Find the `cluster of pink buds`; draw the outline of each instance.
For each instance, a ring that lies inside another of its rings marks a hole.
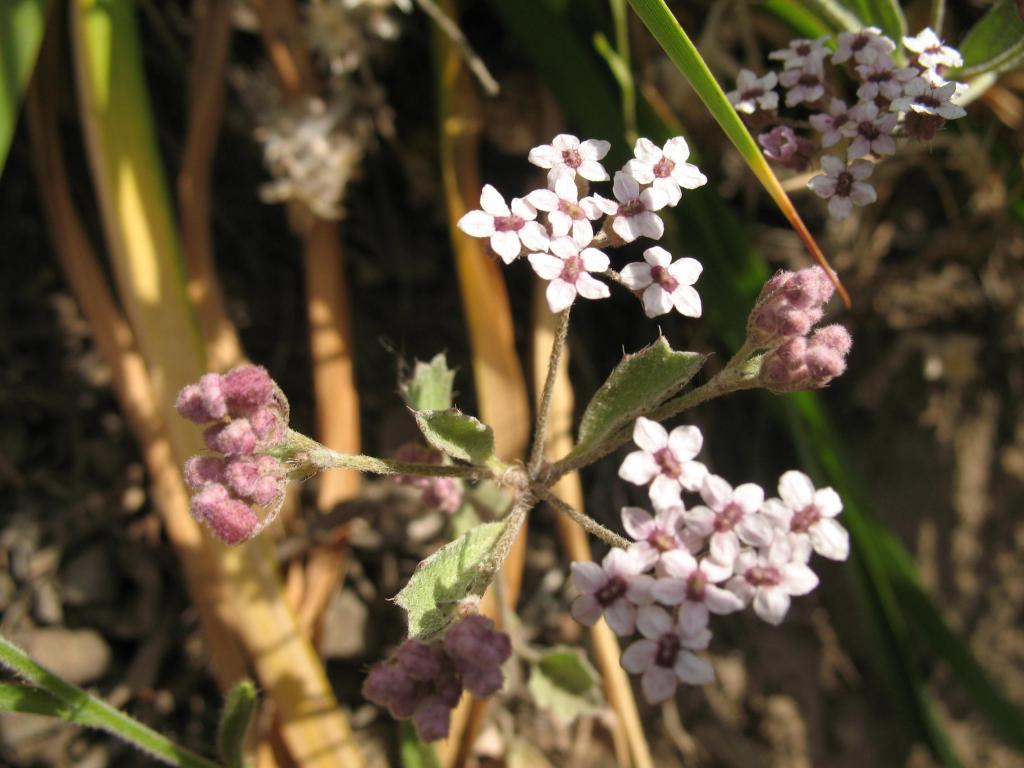
[[[365,698],[386,707],[395,719],[412,719],[421,740],[432,741],[446,737],[449,731],[451,710],[456,706],[464,689],[482,697],[492,695],[502,688],[503,680],[501,665],[512,655],[509,635],[494,629],[491,620],[477,614],[464,617],[449,629],[442,640],[426,643],[413,639],[406,640],[391,659],[374,666],[365,680],[362,691]]]
[[[421,500],[424,506],[451,514],[457,511],[462,501],[462,491],[459,482],[454,478],[405,475],[397,475],[392,478],[395,483],[412,487],[421,490]],[[396,450],[395,459],[404,462],[440,465],[444,463],[444,456],[440,451],[418,443],[407,443]]]
[[[236,544],[255,536],[275,515],[283,498],[287,477],[285,465],[269,452],[282,443],[287,433],[288,403],[264,367],[243,366],[224,374],[206,374],[196,383],[186,386],[177,397],[176,408],[181,416],[200,424],[215,422],[204,431],[206,446],[219,455],[196,455],[187,460],[184,469],[185,482],[195,491],[191,503],[192,514],[199,521],[207,525],[216,536],[228,544]],[[256,506],[265,510],[262,516],[256,511]]]
[[[624,286],[640,299],[648,318],[676,311],[691,318],[702,314],[701,298],[693,287],[701,272],[701,264],[693,258],[674,259],[665,249],[655,246],[644,251],[644,261],[628,263],[617,273],[604,249],[618,247],[644,237],[654,240],[662,238],[665,225],[657,212],[680,202],[682,190],[700,187],[708,181],[696,166],[688,162],[690,148],[682,137],[671,138],[661,147],[642,137],[635,142],[634,156],[612,178],[612,198],[590,193],[590,182],[608,181],[609,175],[601,163],[611,147],[607,141],[585,140],[561,133],[550,144],[532,148],[528,161],[547,170],[547,188],[535,190],[508,203],[494,187],[485,185],[480,198],[481,209],[466,213],[457,224],[467,235],[488,239],[492,250],[508,265],[524,254],[536,274],[548,282],[546,296],[552,313],[568,309],[578,297],[595,300],[608,297],[611,291],[601,277]]]
[[[929,27],[914,37],[902,37],[902,45],[910,66],[897,65],[897,43],[872,26],[857,32],[839,33],[834,52],[827,48],[828,37],[793,40],[787,48],[769,53],[769,58],[781,62],[781,73],[769,72],[761,78],[749,70],[740,71],[736,89],[726,94],[752,130],[762,131],[757,138],[768,158],[792,170],[801,171],[809,167],[819,149],[840,153],[821,156],[822,174],[810,179],[809,189],[828,201],[829,214],[837,220],[849,216],[854,206],[862,206],[876,201],[875,189],[866,181],[873,171],[873,163],[866,159],[895,154],[897,137],[928,142],[947,121],[965,116],[964,108],[955,103],[965,86],[943,79],[948,69],[962,66],[962,57],[954,48],[944,45]],[[857,100],[851,102],[833,87],[837,79],[826,74],[825,60],[847,73]],[[801,110],[780,115],[777,85],[784,89],[786,110]],[[808,121],[815,135],[812,139],[797,133]]]
[[[634,542],[628,549],[612,549],[600,565],[588,562],[572,563],[573,583],[580,593],[571,606],[572,616],[589,627],[603,616],[611,630],[623,637],[641,635],[624,650],[621,662],[626,671],[640,675],[645,698],[653,704],[671,698],[680,682],[702,686],[714,679],[713,668],[695,652],[707,649],[712,636],[709,628],[710,614],[729,614],[750,606],[760,618],[776,626],[786,616],[793,596],[808,594],[819,581],[808,565],[812,551],[833,560],[845,560],[849,551],[848,534],[835,519],[843,505],[832,488],[816,490],[810,478],[797,471],[785,472],[778,485],[780,498],[766,499],[763,488],[751,482],[734,487],[693,459],[703,443],[698,428],[686,425],[669,432],[654,422],[641,417],[635,425],[634,438],[639,450],[626,457],[619,476],[637,484],[648,486],[656,514],[635,506],[622,509],[622,525]],[[699,494],[700,504],[686,506],[683,493]]]
[[[834,288],[823,268],[815,266],[796,272],[780,271],[766,283],[748,319],[748,342],[769,349],[762,360],[760,379],[763,385],[776,392],[796,391],[823,387],[845,370],[846,358],[852,344],[851,335],[840,325],[823,326],[811,333],[813,327],[823,316],[824,306],[832,296]]]

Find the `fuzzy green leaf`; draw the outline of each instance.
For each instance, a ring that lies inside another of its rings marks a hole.
[[[547,650],[538,662],[532,666],[528,684],[529,689],[537,705],[548,710],[562,721],[569,724],[579,716],[596,713],[603,703],[598,673],[580,650],[569,647],[559,646]]]
[[[242,680],[229,692],[218,728],[218,750],[221,760],[230,768],[244,768],[245,764],[243,753],[244,740],[258,701],[258,693],[255,685],[250,680]]]
[[[429,410],[446,410],[452,407],[452,391],[455,372],[448,368],[445,353],[439,353],[428,363],[416,360],[411,376],[400,384],[401,393],[409,406],[418,411]]]
[[[429,444],[453,458],[479,465],[485,464],[494,456],[494,439],[492,429],[474,417],[463,414],[458,410],[453,408],[445,410],[423,410],[414,412],[418,426]]]
[[[481,596],[490,582],[494,572],[490,556],[505,527],[504,521],[480,525],[441,548],[420,563],[406,585],[394,598],[395,602],[407,612],[409,637],[424,640],[431,638],[453,621],[459,601],[468,597]]]
[[[1024,64],[1024,20],[1018,12],[1013,0],[998,0],[989,10],[969,31],[959,47],[964,60],[963,66],[955,75],[971,76],[990,71],[1004,71]]]
[[[620,429],[679,391],[693,378],[703,365],[706,356],[691,352],[679,352],[672,349],[663,336],[637,353],[625,356],[587,405],[582,418],[576,448],[568,455],[572,457],[588,453]]]

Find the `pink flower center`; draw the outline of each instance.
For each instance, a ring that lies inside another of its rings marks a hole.
[[[915,103],[933,109],[937,108],[941,105],[941,101],[931,94],[921,94],[914,99]]]
[[[795,52],[800,56],[806,56],[810,54],[812,50],[810,43],[800,43],[795,47]]]
[[[866,78],[867,82],[878,84],[886,83],[892,79],[892,72],[888,70],[883,70],[881,71],[873,72]]]
[[[729,502],[716,516],[714,523],[714,528],[716,532],[725,532],[730,531],[743,519],[744,513],[741,507],[734,502]]]
[[[682,466],[668,447],[657,450],[653,455],[654,459],[661,469],[662,473],[673,478],[678,478],[682,471]]]
[[[655,664],[660,667],[666,667],[670,668],[674,666],[681,646],[681,642],[678,636],[673,633],[668,633],[660,637],[657,642],[657,649],[655,655]]]
[[[686,580],[686,600],[692,602],[704,602],[705,588],[708,582],[707,578],[699,568],[694,570]]]
[[[671,293],[675,291],[679,285],[678,281],[672,277],[667,268],[659,265],[652,267],[651,272],[652,280],[663,288],[666,292]]]
[[[578,169],[582,162],[582,159],[577,149],[566,149],[561,152],[563,161],[567,166],[573,169]]]
[[[574,285],[578,279],[581,273],[586,271],[581,256],[575,255],[566,259],[561,273],[559,277],[565,282]]]
[[[850,46],[851,51],[858,52],[867,46],[870,41],[870,37],[862,34],[855,37]]]
[[[593,594],[595,598],[601,606],[606,607],[622,597],[626,594],[628,586],[625,580],[619,576],[611,576],[605,584]]]
[[[761,87],[755,87],[748,90],[741,91],[741,101],[756,100],[763,96],[765,93],[765,89]]]
[[[863,121],[858,124],[858,133],[862,136],[872,142],[882,134],[873,121]]]
[[[517,215],[513,214],[506,217],[494,217],[494,224],[495,230],[499,232],[510,231],[519,231],[525,224],[525,220]]]
[[[781,575],[775,566],[767,566],[755,565],[745,571],[744,576],[745,580],[753,586],[773,586],[778,584],[781,579]]]
[[[637,215],[646,211],[646,209],[642,201],[638,198],[634,198],[634,199],[621,203],[617,212],[618,215],[627,217]]]
[[[854,180],[852,175],[847,171],[842,171],[837,175],[835,195],[839,197],[848,197],[851,193]]]
[[[575,221],[583,220],[587,218],[583,210],[578,204],[565,200],[559,199],[559,211],[568,216]]]
[[[806,533],[812,525],[818,522],[821,518],[820,512],[814,504],[810,504],[794,514],[791,520],[790,528],[792,532],[799,533]]]
[[[797,81],[797,84],[806,88],[814,87],[820,85],[821,81],[820,77],[816,74],[812,73],[803,73]]]
[[[663,157],[654,165],[653,169],[654,175],[659,178],[665,178],[670,177],[675,165],[673,161],[667,157]]]
[[[847,113],[841,113],[841,114],[833,116],[831,120],[831,126],[833,129],[837,129],[848,122],[849,122],[850,118]]]
[[[678,539],[672,534],[659,528],[653,531],[647,538],[647,543],[659,551],[663,552],[675,549],[678,545]]]

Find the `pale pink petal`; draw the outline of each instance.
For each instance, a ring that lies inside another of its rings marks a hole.
[[[655,178],[653,169],[651,164],[635,159],[627,162],[625,166],[625,172],[642,184],[650,184]]]
[[[679,626],[683,634],[690,635],[695,635],[707,626],[709,619],[709,614],[708,607],[703,603],[684,601],[679,608]]]
[[[668,446],[677,461],[682,462],[691,460],[700,452],[703,442],[703,437],[699,428],[691,425],[683,425],[674,428],[668,436]]]
[[[665,197],[666,205],[673,207],[677,205],[682,195],[678,183],[672,178],[656,178],[653,183],[652,187]]]
[[[788,611],[790,604],[790,596],[782,589],[778,587],[763,587],[758,590],[753,602],[754,611],[763,620],[774,625],[780,624]]]
[[[457,222],[457,227],[468,235],[475,237],[490,237],[494,232],[494,217],[481,210],[475,210],[467,213]]]
[[[660,467],[649,452],[642,451],[636,451],[627,455],[618,472],[620,478],[637,485],[646,485],[656,476],[660,474]]]
[[[795,470],[791,470],[784,473],[780,478],[778,486],[779,495],[786,505],[795,511],[800,510],[814,503],[815,490],[813,482],[806,474]]]
[[[589,245],[592,241],[594,237],[593,227],[590,221],[586,219],[573,220],[566,214],[565,219],[569,222],[571,222],[572,238],[579,245],[584,246]],[[568,232],[568,226],[565,231]]]
[[[692,650],[705,650],[711,642],[712,634],[709,629],[705,627],[695,634],[690,635],[680,634],[683,647]],[[677,634],[682,632],[681,628],[678,628]]]
[[[665,428],[659,422],[639,416],[634,426],[632,437],[635,444],[643,450],[653,453],[667,446],[670,439]]]
[[[578,150],[581,157],[587,160],[600,160],[604,158],[610,149],[610,143],[604,140],[588,139],[579,144]]]
[[[835,517],[842,511],[843,507],[841,499],[834,489],[827,487],[826,488],[815,491],[813,502],[819,513],[824,517]]]
[[[589,274],[585,273],[581,273],[577,278],[575,288],[579,295],[588,299],[598,299],[605,298],[610,296],[610,290],[606,284],[596,279]]]
[[[631,262],[624,267],[620,272],[620,276],[624,284],[632,290],[641,290],[652,284],[651,268],[648,264],[641,262]]]
[[[634,154],[635,158],[643,163],[650,165],[654,165],[662,159],[663,153],[653,142],[646,138],[638,138],[634,147]]]
[[[733,500],[745,513],[750,514],[755,512],[760,508],[764,501],[764,492],[762,488],[756,484],[752,483],[745,483],[735,488],[733,495]]]
[[[595,193],[593,196],[584,199],[584,201],[591,205],[601,213],[608,215],[615,215],[619,207],[619,203]],[[596,219],[597,216],[590,217]],[[580,206],[583,207],[583,202]]]
[[[608,180],[609,176],[607,172],[599,162],[592,160],[583,160],[577,169],[578,174],[587,180],[596,182]]]
[[[658,645],[650,639],[642,639],[631,644],[623,653],[620,660],[621,666],[627,671],[633,674],[640,674],[654,665]]]
[[[671,698],[675,692],[678,682],[675,672],[664,667],[654,666],[643,673],[641,680],[641,686],[645,699],[651,704],[658,704]]]
[[[808,181],[807,185],[814,193],[823,198],[830,198],[834,196],[836,192],[838,182],[836,178],[825,175],[818,175]]]
[[[681,472],[678,481],[685,490],[692,491],[698,491],[701,487],[704,479],[708,473],[707,467],[703,463],[695,461],[684,461],[681,466]]]
[[[562,312],[572,304],[576,297],[577,292],[574,286],[558,278],[556,278],[549,283],[546,292],[546,296],[550,310],[554,313]]]
[[[684,550],[673,550],[663,554],[661,560],[661,566],[668,577],[680,580],[688,578],[697,567],[697,561],[690,553]]]
[[[592,594],[602,588],[608,581],[607,575],[600,566],[592,562],[581,561],[571,563],[571,575],[573,584],[581,593]]]
[[[656,509],[663,509],[681,505],[681,487],[677,480],[660,473],[652,482],[649,489],[649,496],[653,504]]]
[[[560,237],[550,241],[550,251],[562,259],[567,259],[579,253],[579,247],[571,238],[565,237]]]
[[[558,238],[567,236],[573,224],[572,218],[568,215],[559,211],[553,211],[548,214],[548,223],[550,227],[552,238]]]
[[[585,269],[590,272],[603,272],[609,268],[610,262],[608,256],[601,251],[593,248],[584,248],[580,253],[581,260]]]
[[[714,523],[716,515],[712,510],[705,506],[697,506],[687,510],[684,514],[684,518],[689,529],[701,536],[707,536],[711,534],[714,528]]]
[[[701,490],[701,494],[706,504],[716,511],[721,511],[726,505],[732,501],[733,494],[733,490],[730,484],[720,476],[710,474],[704,479]]]
[[[624,599],[618,599],[606,608],[604,616],[609,628],[619,636],[625,636],[632,635],[635,630],[635,621],[636,609],[634,605]]]
[[[665,291],[660,284],[652,284],[645,289],[642,296],[643,306],[647,317],[652,318],[666,314],[673,309],[672,295]]]
[[[563,260],[551,255],[544,253],[531,253],[528,258],[532,268],[538,276],[546,280],[552,280],[558,277],[563,270],[565,265]]]
[[[702,316],[702,304],[700,296],[696,290],[691,286],[685,285],[680,285],[673,294],[673,304],[677,311],[684,316],[696,318]]]
[[[672,256],[667,250],[659,246],[652,246],[643,252],[644,259],[651,267],[656,266],[669,267],[672,262]]]
[[[689,286],[694,284],[698,279],[702,272],[703,268],[700,262],[693,258],[683,257],[672,264],[668,268],[669,274],[682,285]]]
[[[634,540],[641,541],[647,538],[652,532],[655,526],[654,521],[649,513],[644,509],[637,507],[622,507],[621,516],[623,527],[626,531]]]
[[[637,614],[637,630],[645,637],[652,640],[656,640],[660,637],[671,632],[673,628],[673,619],[665,609],[655,605],[651,605],[640,609]]]
[[[526,248],[532,251],[542,251],[548,248],[549,242],[549,237],[544,227],[539,223],[535,221],[528,222],[519,230],[518,235],[521,241]]]
[[[771,543],[773,536],[773,527],[770,519],[761,515],[748,513],[735,527],[735,532],[744,543],[755,546],[766,546]]]
[[[528,157],[530,163],[542,168],[548,169],[553,167],[556,163],[560,163],[562,160],[561,152],[551,145],[540,145],[530,150]]]
[[[816,588],[819,582],[817,575],[804,563],[790,563],[781,568],[781,576],[780,587],[791,595],[803,595],[807,594]]]
[[[667,196],[660,189],[653,187],[643,190],[640,194],[640,198],[643,203],[645,208],[649,211],[657,211],[664,207],[668,204]]]
[[[734,575],[733,563],[723,563],[719,562],[712,557],[707,557],[701,563],[701,569],[711,583],[718,584]]]
[[[575,203],[578,199],[578,189],[574,181],[567,177],[562,177],[557,180],[554,186],[554,192],[557,198]]]
[[[513,231],[498,231],[490,236],[490,243],[492,250],[499,255],[507,265],[517,258],[521,250],[522,244],[517,233]]]
[[[657,214],[647,211],[630,218],[635,221],[635,228],[639,230],[640,235],[656,240],[661,238],[664,232],[664,222]]]
[[[621,171],[616,173],[613,184],[613,193],[615,197],[620,203],[629,201],[637,198],[640,194],[640,185],[636,180],[627,174]]]
[[[814,550],[819,554],[829,559],[841,561],[846,560],[849,554],[849,534],[838,522],[830,518],[823,518],[809,528],[807,532]]]
[[[867,205],[877,201],[877,194],[875,190],[871,185],[861,182],[854,182],[851,187],[849,198],[852,202],[858,205]]]
[[[600,617],[602,613],[602,607],[593,595],[582,595],[573,601],[570,611],[574,619],[581,624],[588,626],[592,626]]]
[[[537,211],[528,201],[522,198],[513,198],[511,202],[511,210],[512,214],[521,218],[527,221],[531,221],[537,218]]]
[[[731,613],[743,609],[743,602],[739,597],[728,590],[710,584],[705,587],[705,602],[709,611],[719,615]]]
[[[549,212],[557,209],[559,205],[559,196],[554,192],[547,189],[539,189],[531,192],[524,197],[536,209]]]
[[[748,605],[754,597],[757,590],[746,579],[741,576],[736,576],[728,581],[726,585],[727,589],[738,597],[744,605]]]
[[[627,599],[632,603],[639,606],[648,605],[654,600],[652,592],[656,580],[651,577],[642,574],[633,576],[629,581],[626,594]],[[648,570],[659,560],[659,552],[651,548],[644,550],[630,548],[630,555],[641,558],[645,564],[643,569]]]
[[[853,205],[849,197],[843,197],[835,196],[830,199],[828,205],[828,209],[831,216],[837,220],[842,220],[848,217],[852,211]]]
[[[511,212],[502,195],[492,185],[488,184],[483,187],[480,199],[481,206],[484,211],[492,216],[505,217],[509,216]]]
[[[663,150],[664,156],[668,158],[678,165],[684,163],[688,160],[690,154],[687,142],[683,137],[675,137],[668,140],[665,144]]]
[[[736,534],[732,531],[718,531],[711,535],[709,546],[711,556],[719,562],[724,563],[733,562],[738,554],[740,547],[739,540]]]
[[[643,234],[641,226],[637,216],[616,216],[612,222],[612,229],[624,242],[629,243],[635,241]]]
[[[793,510],[779,499],[767,499],[761,508],[760,514],[768,518],[774,526],[788,531],[793,513]]]
[[[694,165],[687,163],[678,163],[672,172],[672,179],[681,187],[687,189],[695,189],[707,183],[707,177]]]
[[[674,672],[681,681],[693,685],[706,685],[712,683],[715,678],[714,671],[709,662],[691,653],[681,652],[677,657]]]
[[[581,143],[576,135],[566,134],[559,134],[552,140],[552,146],[561,153],[567,150],[579,150]]]

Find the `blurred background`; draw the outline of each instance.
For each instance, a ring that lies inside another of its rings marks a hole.
[[[584,646],[607,684],[577,716],[537,703],[521,669],[491,705],[464,708],[453,738],[432,756],[359,692],[366,670],[403,639],[403,614],[390,602],[419,560],[452,536],[451,521],[394,484],[337,473],[296,485],[279,524],[255,542],[226,551],[192,522],[177,467],[198,446],[198,432],[170,415],[175,392],[206,370],[224,370],[246,359],[267,367],[292,401],[292,426],[338,449],[387,456],[418,434],[396,388],[402,366],[444,351],[456,372],[456,404],[495,426],[502,458],[521,456],[552,330],[531,269],[519,262],[505,268],[452,226],[490,182],[509,199],[544,185],[544,172],[526,163],[528,150],[562,132],[612,141],[609,169],[630,158],[633,138],[685,135],[708,182],[667,215],[666,249],[701,260],[705,319],[648,318],[625,291],[573,311],[568,369],[556,408],[561,437],[621,356],[665,335],[675,348],[711,353],[710,372],[738,345],[753,298],[772,270],[807,266],[809,254],[682,76],[624,4],[602,0],[463,3],[389,0],[6,1],[0,11],[0,59],[3,63],[0,204],[5,250],[0,266],[0,627],[43,663],[196,750],[211,753],[223,689],[243,675],[255,676],[265,700],[250,737],[256,766],[375,765],[586,766],[1024,766],[1024,396],[1024,75],[1011,56],[987,69],[966,117],[876,167],[877,202],[836,223],[797,173],[778,171],[796,206],[852,296],[852,308],[831,307],[856,340],[847,373],[815,396],[741,393],[686,414],[705,434],[704,460],[720,475],[773,489],[782,470],[799,467],[842,493],[854,547],[851,563],[820,565],[822,585],[774,629],[748,614],[717,618],[711,655],[719,680],[705,689],[684,688],[666,706],[649,707],[610,673],[608,644],[569,619],[568,562],[587,555],[584,541],[539,507],[506,572],[507,595],[531,644]],[[767,72],[767,54],[795,37],[829,33],[828,2],[726,0],[669,4],[726,91],[742,67]],[[0,715],[0,761],[13,766],[135,766],[148,761],[112,739],[38,717]],[[647,501],[617,478],[619,454],[586,469],[562,491],[615,530],[621,505]],[[946,2],[940,37],[954,45],[986,18],[1019,47],[1024,28],[1016,3]],[[909,34],[931,23],[936,3],[904,3]],[[846,3],[867,22],[886,3]]]

